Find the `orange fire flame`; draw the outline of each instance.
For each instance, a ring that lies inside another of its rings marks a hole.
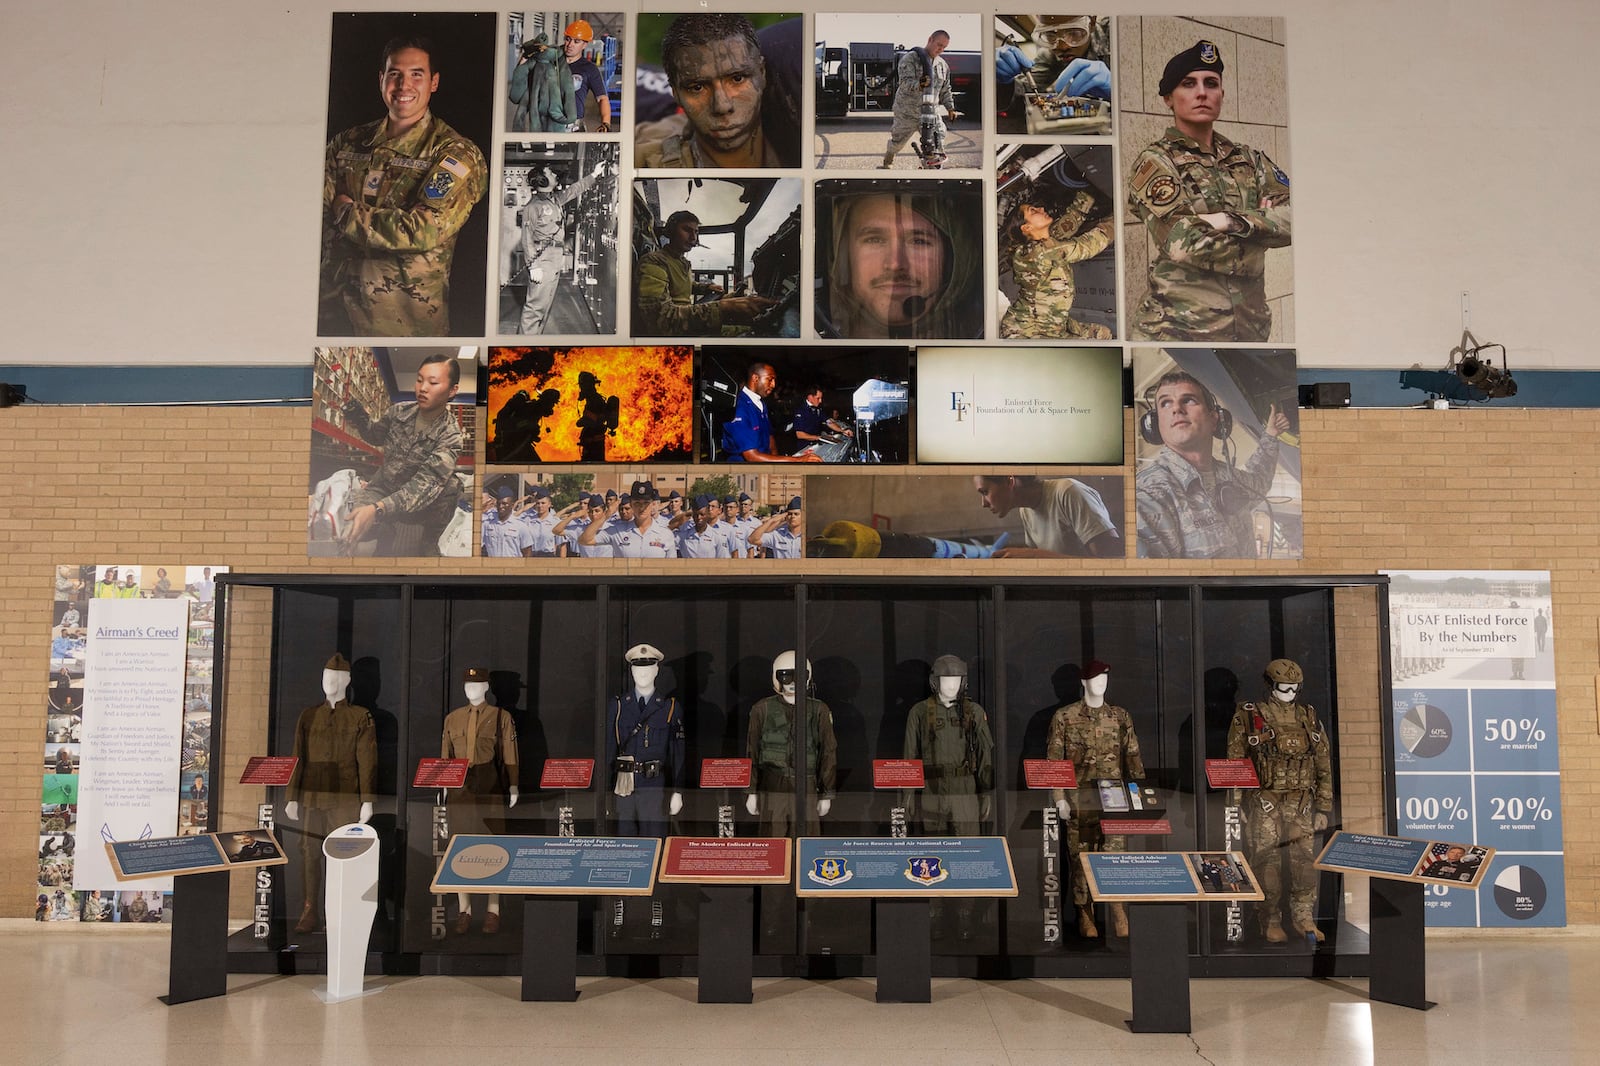
[[[598,389],[605,397],[618,396],[619,427],[606,438],[605,457],[607,462],[634,462],[689,458],[693,429],[692,348],[685,346],[633,347],[597,346],[541,349],[523,347],[491,348],[489,355],[488,425],[491,457],[495,455],[495,419],[501,408],[521,389],[534,399],[552,388],[561,394],[553,414],[542,419],[542,433],[535,449],[543,462],[578,462],[581,458],[577,421],[585,405],[579,399],[579,373],[587,371],[599,379]],[[531,369],[534,362],[550,361],[549,370]]]

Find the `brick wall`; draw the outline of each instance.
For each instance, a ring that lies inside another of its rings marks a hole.
[[[22,407],[0,412],[0,445],[8,456],[10,499],[0,515],[11,548],[0,589],[0,917],[28,915],[37,865],[39,795],[54,564],[65,562],[218,564],[256,572],[393,573],[394,560],[312,560],[305,557],[304,495],[310,437],[308,409]],[[1553,578],[1570,922],[1600,923],[1600,873],[1589,860],[1598,826],[1590,797],[1600,784],[1600,743],[1596,737],[1595,677],[1600,671],[1600,584],[1592,557],[1600,537],[1600,477],[1591,458],[1600,440],[1591,412],[1484,409],[1448,412],[1413,410],[1304,411],[1305,559],[1256,564],[1129,560],[1069,564],[1075,574],[1112,576],[1210,574],[1363,574],[1386,568],[1548,568]],[[1367,594],[1352,591],[1335,601],[1342,662],[1340,684],[1347,820],[1377,815],[1370,784],[1377,755],[1376,722],[1374,607]],[[234,602],[228,705],[236,711],[266,698],[269,599],[257,592]],[[527,572],[531,564],[494,560],[405,561],[407,572],[471,573]],[[596,572],[727,573],[714,562],[633,563],[599,560],[587,565]],[[1039,561],[949,563],[948,573],[1027,574],[1061,564]],[[764,572],[867,574],[859,562],[773,562]],[[221,774],[233,781],[250,750],[234,724]],[[256,797],[229,787],[228,820],[253,818]],[[871,573],[927,573],[926,563],[880,563]],[[1368,738],[1351,734],[1358,720],[1375,730]],[[1131,515],[1133,478],[1129,465],[1125,505]],[[564,574],[585,564],[560,563]],[[918,473],[971,472],[920,468]]]

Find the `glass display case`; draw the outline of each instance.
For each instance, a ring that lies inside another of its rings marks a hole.
[[[232,784],[248,756],[292,754],[299,715],[318,704],[323,663],[337,651],[351,662],[350,701],[371,711],[378,763],[372,823],[385,843],[373,964],[397,972],[515,973],[520,950],[521,898],[435,896],[428,887],[446,840],[461,826],[503,834],[604,836],[637,831],[696,836],[1005,836],[1021,891],[1014,900],[946,901],[931,916],[936,972],[993,976],[1126,975],[1126,917],[1084,896],[1080,851],[1243,851],[1278,896],[1276,922],[1265,904],[1190,904],[1189,949],[1196,974],[1364,973],[1365,885],[1306,869],[1305,855],[1331,827],[1383,833],[1394,790],[1379,708],[1389,704],[1382,577],[1178,581],[1041,578],[986,580],[640,578],[602,581],[547,578],[324,579],[237,574],[224,579],[218,661],[224,680],[218,758],[226,758],[222,819],[274,819],[292,860],[254,898],[256,921],[233,938],[235,970],[319,966],[319,932],[305,929],[306,820],[284,818],[284,789]],[[652,898],[586,897],[580,904],[579,962],[586,973],[694,973],[700,895],[694,886],[661,886]],[[874,908],[866,899],[797,900],[791,886],[756,889],[757,972],[806,976],[871,972]],[[500,736],[501,785],[517,785],[516,804],[500,793],[488,805],[411,783],[420,759],[442,755],[445,716],[467,705],[468,670],[486,671],[492,720],[512,723],[514,742]],[[1275,712],[1299,707],[1308,757],[1295,765],[1308,788],[1266,835],[1258,796],[1209,787],[1206,761],[1254,755],[1236,722],[1277,748],[1293,743]],[[757,768],[749,789],[699,786],[703,760],[753,757]],[[874,760],[922,758],[926,784],[919,790],[874,788]],[[588,788],[540,787],[550,759],[594,761]],[[1291,701],[1273,701],[1267,664],[1292,659],[1302,677]],[[639,749],[635,795],[619,796],[616,755]],[[634,712],[637,676],[655,685],[648,723]],[[660,655],[643,676],[627,658],[642,647]],[[1078,772],[1073,789],[1049,778],[1065,762]]]

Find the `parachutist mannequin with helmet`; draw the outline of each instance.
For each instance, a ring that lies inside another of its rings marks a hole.
[[[928,681],[933,694],[910,708],[904,738],[904,758],[922,760],[925,782],[920,805],[921,835],[969,836],[978,834],[991,811],[993,779],[993,741],[985,710],[967,695],[967,664],[955,655],[940,655],[934,662]],[[961,900],[958,909],[959,932],[963,940],[971,937],[972,900]],[[939,935],[938,913],[934,914],[935,936]]]
[[[752,762],[752,786],[746,804],[749,815],[761,817],[761,833],[766,836],[792,836],[801,830],[795,810],[796,750],[799,737],[795,707],[804,688],[806,800],[815,792],[815,807],[807,810],[802,824],[805,836],[819,833],[819,819],[828,816],[836,786],[837,748],[831,712],[826,704],[812,697],[810,661],[805,660],[805,678],[797,678],[796,653],[791,650],[780,653],[772,662],[773,695],[756,702],[751,708],[747,736],[747,753]]]
[[[1324,941],[1314,915],[1318,873],[1314,867],[1314,832],[1327,830],[1334,799],[1330,747],[1326,730],[1312,707],[1297,700],[1305,675],[1298,664],[1288,659],[1275,659],[1266,667],[1267,699],[1238,704],[1229,728],[1226,752],[1230,758],[1250,758],[1261,785],[1242,798],[1236,789],[1232,801],[1240,807],[1244,823],[1244,844],[1265,895],[1259,911],[1262,933],[1267,943],[1286,943],[1287,937],[1282,926],[1283,881],[1282,858],[1287,855],[1290,923],[1297,934]]]

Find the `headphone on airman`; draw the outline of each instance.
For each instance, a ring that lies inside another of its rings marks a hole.
[[[1227,440],[1231,435],[1233,427],[1233,418],[1230,412],[1220,404],[1209,388],[1183,370],[1166,373],[1145,391],[1143,401],[1145,408],[1138,421],[1139,432],[1142,439],[1150,444],[1159,446],[1163,443],[1160,433],[1158,414],[1156,408],[1156,395],[1163,385],[1178,382],[1192,382],[1200,388],[1205,402],[1216,418],[1216,426],[1212,435],[1219,440]]]

